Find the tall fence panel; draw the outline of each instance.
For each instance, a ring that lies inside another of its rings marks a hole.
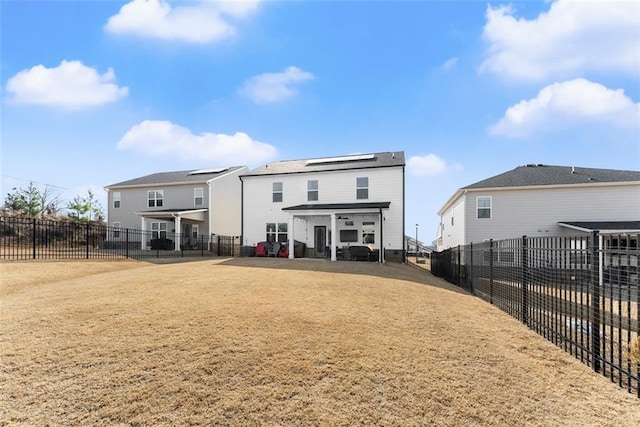
[[[567,237],[537,237],[491,241],[455,247],[432,255],[432,272],[503,310],[598,372],[640,397],[639,361],[632,357],[630,349],[640,338],[640,286],[638,282],[639,234],[602,234],[594,233]]]

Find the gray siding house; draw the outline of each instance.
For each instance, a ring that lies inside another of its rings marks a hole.
[[[532,237],[573,235],[594,230],[603,231],[637,231],[640,227],[640,171],[632,171],[529,164],[506,172],[459,189],[439,210],[440,222],[436,237],[437,250],[441,251],[454,246],[480,242],[492,239],[496,240],[520,237],[524,235]]]
[[[109,185],[104,188],[108,194],[108,221],[114,230],[108,240],[116,242],[125,238],[117,229],[124,228],[140,230],[138,236],[147,235],[151,238],[141,239],[140,245],[144,249],[150,249],[149,239],[172,239],[175,250],[196,245],[198,236],[213,234],[231,236],[240,236],[241,185],[238,176],[249,169],[243,166],[225,168],[192,170],[156,173]]]

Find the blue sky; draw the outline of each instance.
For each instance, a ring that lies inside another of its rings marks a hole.
[[[344,1],[182,1],[150,0],[116,1],[0,1],[2,110],[2,195],[31,181],[57,189],[65,202],[93,188],[106,206],[103,186],[154,172],[238,165],[259,166],[269,161],[384,151],[404,151],[407,159],[406,190],[406,233],[413,236],[418,222],[420,240],[430,243],[435,237],[439,220],[437,212],[459,188],[527,163],[633,170],[640,170],[640,0],[604,1]]]

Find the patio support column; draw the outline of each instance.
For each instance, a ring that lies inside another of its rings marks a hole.
[[[175,217],[175,223],[174,246],[174,250],[176,251],[180,251],[181,249],[181,218],[179,214]]]
[[[289,253],[288,257],[289,259],[293,259],[295,258],[294,233],[294,215],[290,214],[289,218],[288,233],[288,243]]]
[[[145,250],[146,248],[146,244],[145,221],[144,217],[141,217],[141,234],[140,232],[141,240],[141,250]]]
[[[331,261],[337,261],[336,249],[337,247],[337,225],[336,216],[335,212],[332,212],[331,215],[331,249],[330,247],[331,253]]]

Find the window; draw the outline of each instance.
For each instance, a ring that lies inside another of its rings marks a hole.
[[[163,190],[152,190],[148,191],[148,207],[162,207],[163,205]]]
[[[267,242],[278,242],[283,243],[288,241],[288,233],[287,235],[288,227],[288,223],[266,223],[266,238]]]
[[[272,199],[273,202],[282,202],[283,200],[283,183],[281,182],[273,182],[272,187],[273,194]]]
[[[319,200],[318,195],[319,195],[318,186],[318,181],[316,180],[309,180],[308,183],[308,201],[315,201]]]
[[[357,180],[357,199],[368,199],[368,190],[369,188],[368,177],[358,177]]]
[[[115,239],[119,239],[120,237],[120,231],[121,223],[119,222],[114,222],[113,225],[113,238]]]
[[[199,229],[198,225],[193,224],[191,230],[191,237],[194,238],[198,238],[199,230]]]
[[[121,204],[121,193],[119,192],[114,192],[113,195],[113,207],[116,208],[120,208]]]
[[[452,215],[451,220],[451,226],[454,226],[454,218]]]
[[[358,240],[358,234],[357,230],[352,230],[346,229],[348,230],[340,230],[340,241],[343,242],[357,242]]]
[[[161,222],[152,222],[151,224],[152,236],[153,239],[166,239],[167,235],[167,223]]]
[[[491,219],[491,209],[492,201],[490,196],[483,196],[481,197],[477,197],[477,218],[480,219],[487,218]]]
[[[202,206],[203,204],[203,188],[194,188],[194,205],[197,206]]]
[[[362,243],[365,244],[374,244],[375,242],[375,222],[363,222],[362,225]]]

